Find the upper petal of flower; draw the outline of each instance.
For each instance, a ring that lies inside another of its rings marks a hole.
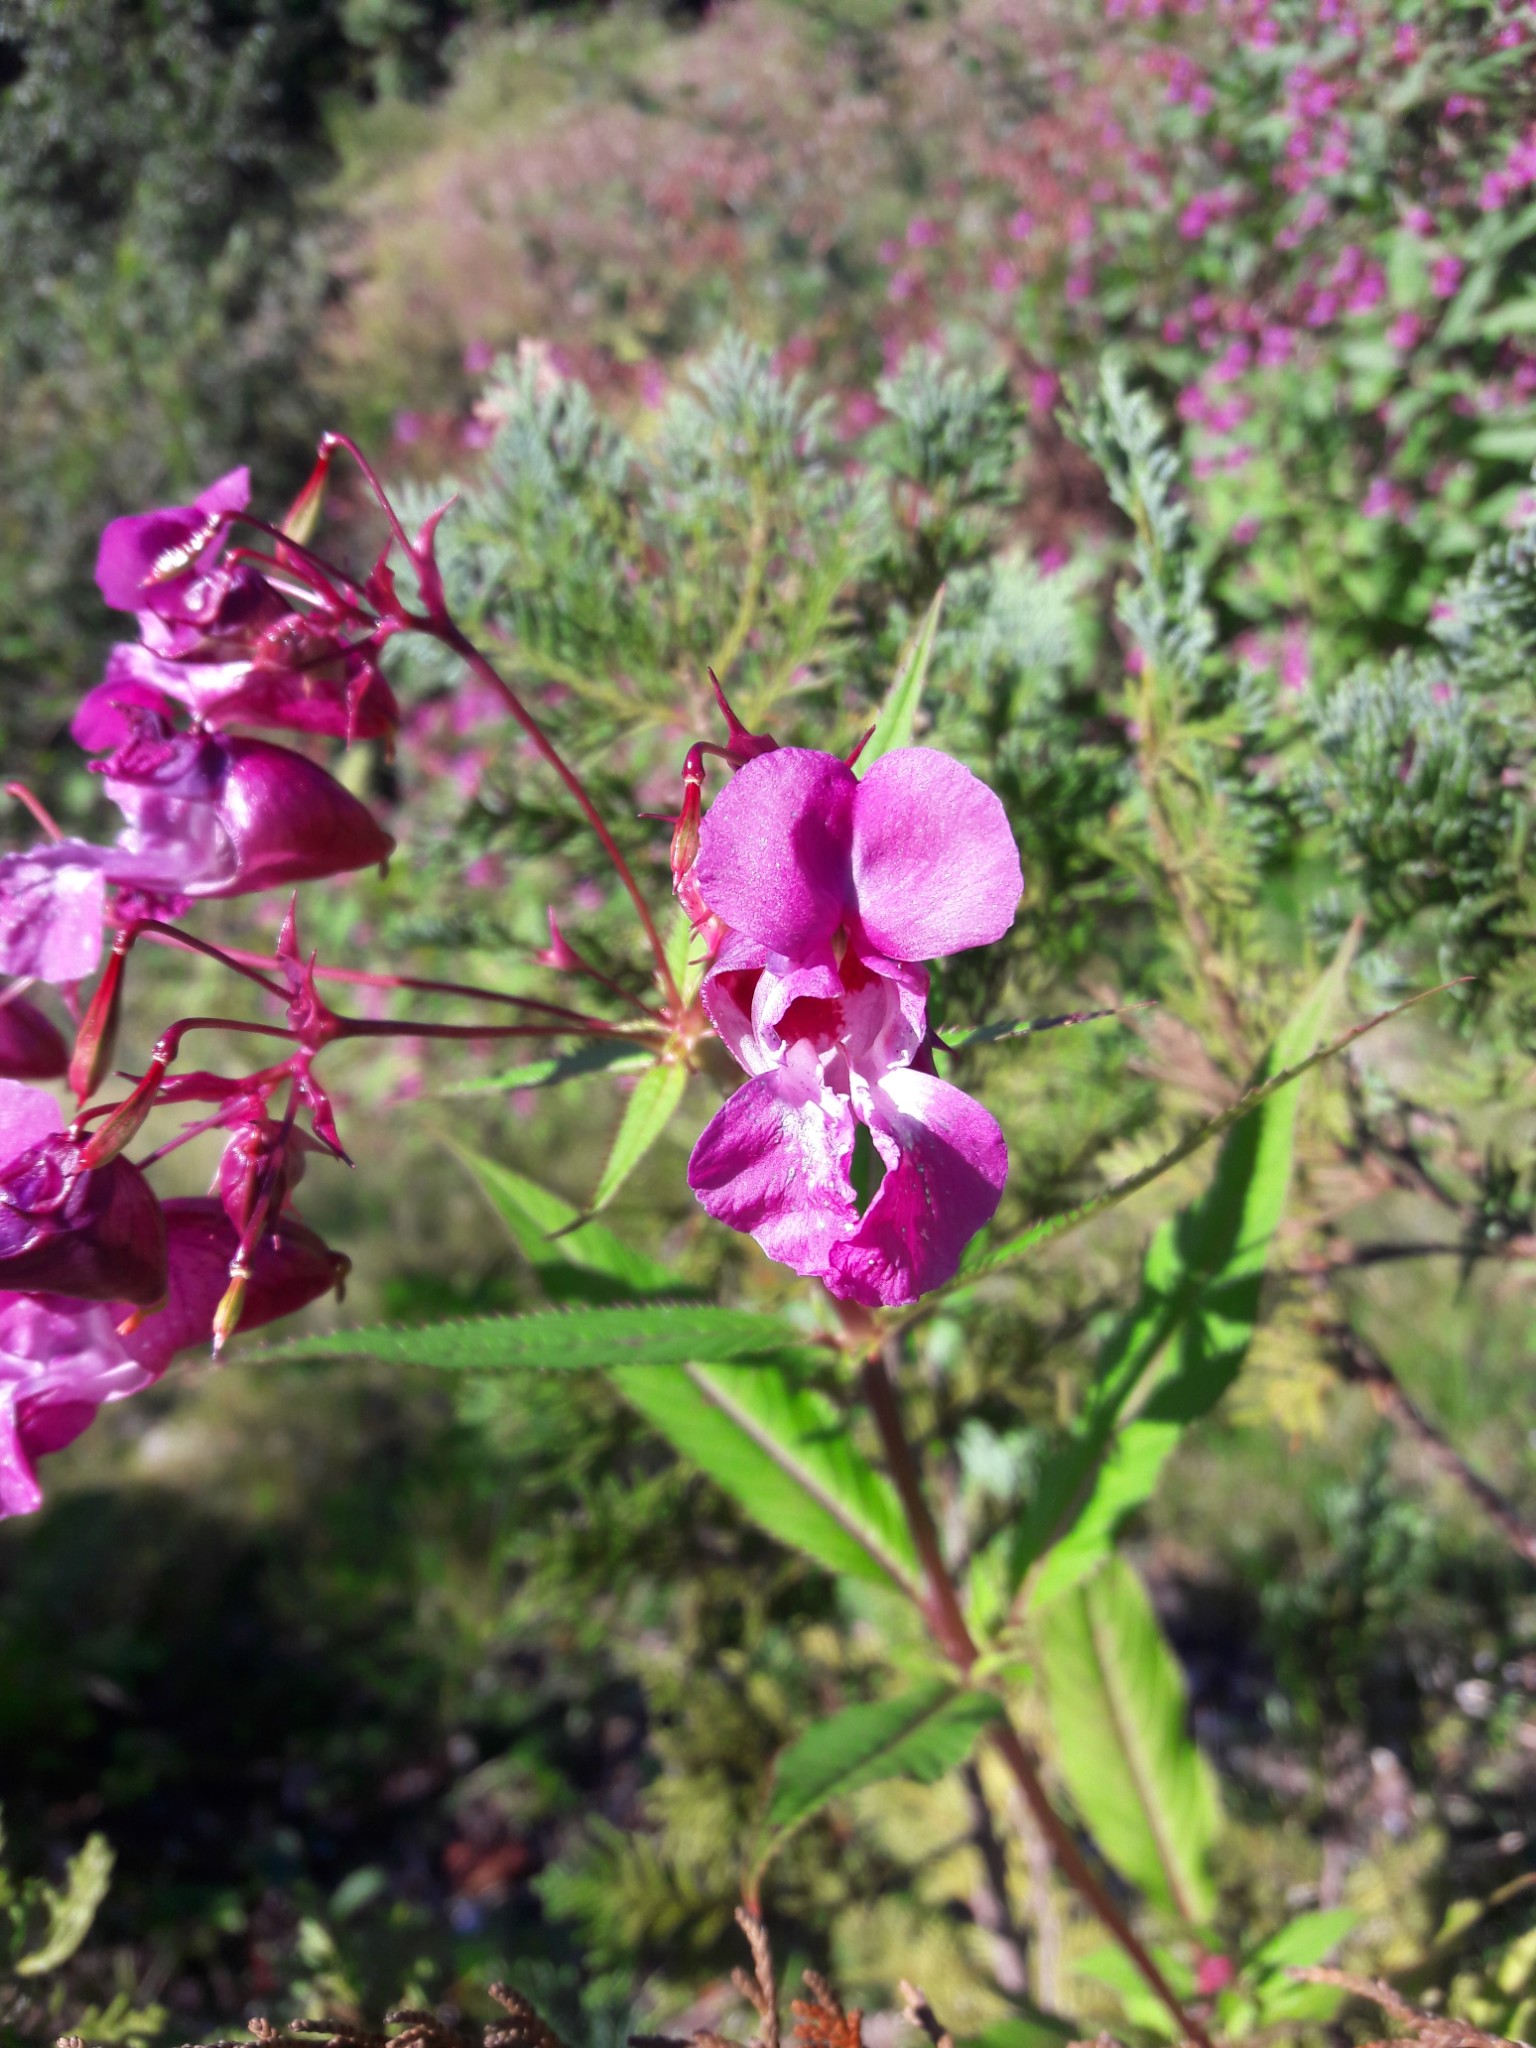
[[[105,902],[105,871],[110,851],[73,839],[0,856],[0,973],[60,984],[89,976],[99,961]]]
[[[856,1126],[847,1102],[823,1088],[813,1059],[800,1059],[746,1082],[714,1116],[696,1144],[688,1169],[689,1183],[709,1215],[753,1236],[767,1255],[806,1278],[825,1275],[832,1247],[850,1234],[859,1220],[850,1172]]]
[[[852,883],[863,937],[872,950],[902,961],[923,961],[995,941],[1010,927],[1024,886],[1018,853],[1002,804],[993,792],[960,763],[936,749],[895,749],[874,763],[853,798]]]
[[[250,499],[249,469],[241,467],[227,473],[205,489],[191,506],[168,507],[113,520],[102,533],[95,576],[104,601],[115,609],[133,612],[171,604],[222,538],[218,515],[244,510]],[[180,553],[186,557],[179,568],[170,567]]]
[[[992,1218],[1008,1172],[1004,1134],[988,1111],[954,1085],[909,1068],[889,1073],[873,1092],[869,1127],[888,1171],[854,1234],[829,1246],[825,1283],[833,1294],[871,1306],[904,1306],[953,1277],[969,1239]]]
[[[699,857],[693,871],[704,903],[728,925],[775,951],[797,958],[830,940],[851,907],[850,847],[855,781],[851,770],[834,756],[813,750],[782,748],[746,763],[715,799],[701,823]]]

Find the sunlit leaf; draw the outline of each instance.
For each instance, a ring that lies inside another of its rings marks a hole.
[[[1215,1907],[1207,1863],[1221,1819],[1214,1775],[1188,1733],[1185,1683],[1139,1579],[1123,1560],[1111,1557],[1093,1577],[1052,1603],[1040,1616],[1041,1663],[1058,1764],[1075,1804],[1105,1857],[1151,1899],[1197,1926],[1206,1923]]]
[[[681,1061],[665,1060],[653,1064],[638,1080],[627,1102],[606,1165],[585,1214],[595,1215],[602,1211],[660,1138],[680,1102],[687,1084],[688,1069]]]
[[[990,1693],[961,1691],[945,1679],[935,1679],[895,1698],[851,1706],[817,1723],[780,1755],[775,1766],[769,1824],[778,1831],[797,1826],[830,1802],[892,1777],[906,1777],[931,1785],[965,1760],[982,1730],[1002,1715],[1002,1704]]]
[[[772,1316],[705,1305],[636,1304],[622,1307],[581,1309],[447,1321],[415,1328],[382,1325],[302,1336],[257,1350],[255,1357],[290,1358],[335,1355],[364,1356],[395,1364],[419,1364],[469,1372],[596,1369],[677,1365],[697,1357],[737,1359],[795,1353],[795,1340],[784,1324]]]
[[[885,753],[912,745],[916,718],[926,678],[945,594],[942,584],[923,618],[906,645],[872,733],[859,755],[855,772],[861,776]]]
[[[495,1075],[448,1084],[440,1093],[449,1096],[470,1096],[554,1086],[600,1073],[617,1074],[641,1072],[654,1061],[654,1053],[647,1048],[627,1044],[620,1040],[604,1039],[586,1041],[569,1050]]]
[[[590,1222],[578,1231],[570,1231],[580,1212],[569,1202],[499,1162],[457,1145],[451,1149],[471,1174],[552,1299],[601,1302],[685,1293],[666,1265],[627,1245],[605,1225]]]
[[[828,1397],[772,1365],[747,1366],[712,1363],[694,1363],[679,1371],[652,1371],[626,1366],[611,1373],[615,1384],[670,1442],[736,1500],[766,1531],[836,1572],[891,1583],[915,1598],[922,1584],[919,1564],[893,1487],[864,1458],[850,1438],[846,1417]]]
[[[1297,1093],[1271,1090],[1250,1114],[1232,1124],[1205,1195],[1158,1230],[1146,1254],[1138,1301],[1105,1343],[1085,1410],[1069,1444],[1052,1460],[1035,1500],[1014,1534],[1013,1581],[1049,1550],[1034,1584],[1033,1598],[1046,1602],[1085,1574],[1106,1554],[1125,1515],[1150,1497],[1167,1456],[1187,1424],[1213,1407],[1242,1364],[1257,1316],[1269,1246],[1283,1214],[1289,1183],[1298,1101]],[[1277,1075],[1297,1073],[1300,1050],[1315,1043],[1344,979],[1353,947],[1345,947],[1276,1040],[1268,1063]],[[1160,1382],[1131,1422],[1122,1426],[1121,1417],[1172,1344]]]

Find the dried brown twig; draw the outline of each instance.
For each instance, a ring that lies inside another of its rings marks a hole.
[[[1294,1968],[1287,1973],[1296,1980],[1332,1986],[1377,2006],[1413,2040],[1426,2048],[1512,2048],[1506,2037],[1497,2036],[1454,2017],[1433,2014],[1411,2004],[1389,1984],[1327,1967]],[[1369,2044],[1369,2048],[1384,2048],[1384,2044]]]

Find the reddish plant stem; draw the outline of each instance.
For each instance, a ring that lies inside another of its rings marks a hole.
[[[904,1427],[883,1346],[865,1356],[860,1379],[923,1569],[927,1588],[922,1610],[937,1643],[962,1673],[968,1676],[979,1654],[943,1555],[936,1528],[924,1497],[916,1460]],[[1064,1876],[1089,1905],[1187,2038],[1201,2048],[1213,2048],[1207,2032],[1183,2005],[1154,1960],[1121,1913],[1044,1792],[1039,1755],[1006,1718],[990,1730],[991,1739],[1019,1789]]]
[[[166,922],[156,919],[135,920],[128,928],[132,942],[145,935],[200,953],[259,985],[268,993],[284,1001],[288,998],[288,990],[255,966],[255,956],[236,954],[199,939]]]
[[[479,680],[497,692],[543,759],[555,770],[593,829],[636,910],[653,953],[662,986],[675,1015],[680,1016],[683,1008],[680,991],[667,961],[665,947],[643,893],[607,825],[579,777],[564,760],[526,706],[493,665],[446,615],[431,622],[431,633],[458,656]]]
[[[347,985],[450,995],[472,1000],[491,1002],[537,1013],[551,1020],[549,1031],[565,1024],[584,1029],[606,1025],[606,1020],[545,1001],[467,985],[421,977],[385,974],[316,963],[313,971],[318,979],[340,982]],[[208,947],[172,926],[145,924],[146,934],[161,936],[162,942],[180,944],[209,954],[244,973],[265,956]],[[288,991],[254,973],[249,978],[262,980],[273,994],[287,1000]],[[658,1014],[647,1012],[658,1024],[665,1021]]]
[[[468,1040],[494,1040],[506,1038],[549,1038],[556,1027],[534,1024],[499,1026],[455,1025],[426,1022],[361,1019],[340,1017],[335,1020],[339,1027],[333,1034],[336,1039],[404,1037]],[[585,1026],[563,1025],[558,1030],[588,1036],[604,1036],[630,1043],[642,1043],[635,1033],[598,1021]]]
[[[5,793],[23,805],[52,842],[60,843],[64,836],[63,832],[36,796],[21,782],[7,782],[4,786]]]

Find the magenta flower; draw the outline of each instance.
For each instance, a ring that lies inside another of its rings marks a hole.
[[[1010,927],[1023,886],[1017,852],[999,799],[962,766],[938,751],[905,748],[882,757],[862,782],[834,755],[781,748],[745,764],[704,816],[695,873],[704,905],[731,929],[703,998],[724,1043],[751,1077],[705,1128],[690,1161],[689,1182],[710,1215],[752,1235],[770,1256],[843,1297],[871,1305],[906,1304],[953,1275],[965,1245],[996,1210],[1008,1164],[1003,1134],[986,1109],[934,1074],[926,1042],[927,975],[918,962],[992,942]],[[866,1128],[884,1178],[862,1212],[852,1176],[857,1130]]]
[[[118,1300],[147,1305],[160,1299],[166,1284],[165,1230],[159,1203],[140,1171],[122,1157],[90,1169],[81,1163],[82,1144],[64,1131],[58,1104],[51,1095],[14,1081],[0,1081],[0,1287],[60,1294],[93,1301]]]
[[[0,856],[0,973],[58,984],[76,981],[93,972],[99,959],[105,903],[107,850],[76,839],[62,841]]]
[[[237,1237],[216,1198],[170,1200],[164,1206],[166,1274],[164,1303],[142,1318],[131,1317],[127,1301],[111,1305],[48,1293],[0,1292],[0,1517],[36,1511],[43,1499],[35,1470],[36,1458],[64,1449],[85,1430],[101,1406],[141,1391],[160,1377],[175,1354],[190,1347],[208,1347]],[[249,1330],[296,1311],[342,1282],[349,1264],[294,1217],[280,1217],[254,1248],[240,1328]]]
[[[16,1081],[42,1081],[62,1078],[69,1067],[69,1048],[50,1018],[23,997],[13,995],[0,1003],[0,1077]]]

